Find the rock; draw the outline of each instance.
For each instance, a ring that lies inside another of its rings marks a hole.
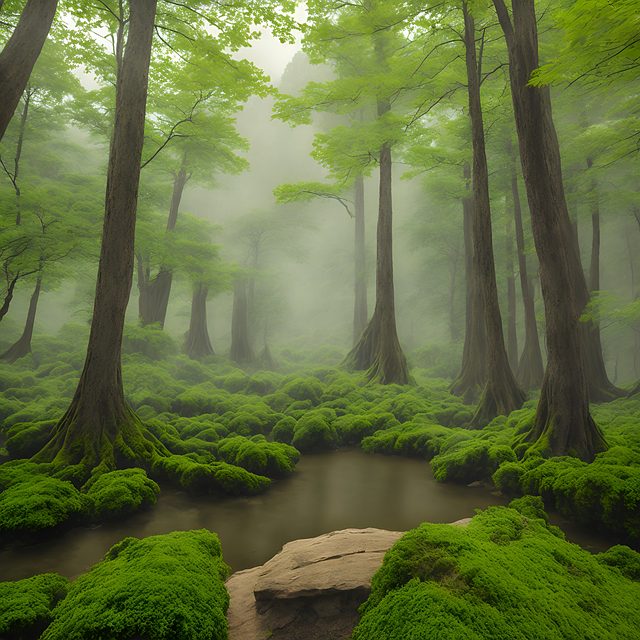
[[[403,534],[398,532],[370,529],[348,529],[334,532],[310,539],[297,540],[284,545],[282,552],[264,564],[254,589],[256,600],[288,599],[302,597],[313,597],[358,591],[364,593],[369,593],[371,577],[381,565],[385,553]]]
[[[381,565],[385,553],[404,533],[370,528],[337,531],[314,538],[298,540],[285,544],[282,551],[262,566],[234,573],[225,583],[231,597],[227,617],[230,640],[325,640],[329,637],[333,640],[348,639],[359,619],[358,608],[369,596],[372,576]],[[466,518],[451,524],[465,527],[472,518]]]
[[[469,517],[468,518],[464,518],[459,520],[452,523],[449,523],[453,526],[467,526],[471,520],[473,518]]]

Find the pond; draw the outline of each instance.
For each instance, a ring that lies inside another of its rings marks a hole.
[[[60,537],[30,547],[0,552],[0,581],[22,579],[39,573],[56,572],[73,580],[101,559],[112,546],[126,536],[144,537],[173,531],[205,528],[217,533],[221,541],[225,560],[234,571],[261,565],[278,552],[287,541],[311,537],[339,529],[372,527],[403,531],[425,522],[450,522],[474,515],[474,509],[483,509],[490,505],[507,505],[508,498],[492,492],[487,488],[435,483],[427,461],[378,454],[368,455],[358,448],[344,448],[336,452],[303,456],[294,474],[288,478],[274,482],[265,494],[248,498],[218,498],[189,495],[172,487],[163,487],[157,505],[124,520],[91,527],[78,527]],[[570,540],[595,551],[602,551],[613,544],[552,513],[551,523],[561,526]]]

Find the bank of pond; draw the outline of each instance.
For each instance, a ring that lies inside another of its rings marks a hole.
[[[611,447],[588,464],[570,456],[546,459],[521,438],[532,426],[537,398],[531,397],[521,410],[496,418],[481,430],[467,430],[474,409],[449,393],[453,354],[435,345],[409,353],[415,385],[361,385],[360,376],[338,368],[345,351],[330,343],[311,349],[293,346],[273,351],[280,365],[277,372],[240,367],[213,356],[200,363],[175,354],[172,340],[157,328],[127,327],[123,351],[123,378],[129,402],[142,422],[143,433],[158,440],[168,451],[143,470],[119,460],[121,468],[80,478],[74,466],[31,461],[51,437],[76,388],[84,354],[73,339],[82,329],[66,324],[57,336],[34,336],[34,355],[0,367],[0,418],[5,441],[0,453],[0,545],[11,549],[64,535],[72,527],[119,520],[157,503],[161,485],[176,487],[195,496],[234,497],[258,496],[295,472],[300,457],[355,446],[366,452],[428,461],[436,482],[463,485],[490,479],[512,505],[487,507],[463,530],[428,523],[411,530],[392,548],[375,578],[353,638],[421,638],[440,629],[438,637],[581,638],[637,638],[640,556],[636,552],[640,531],[640,395],[592,407],[592,414]],[[228,573],[217,536],[205,529],[143,538],[125,537],[91,571],[71,583],[54,573],[0,584],[0,634],[49,638],[126,638],[146,632],[152,638],[226,638],[224,615],[229,600],[222,582]],[[595,556],[564,540],[562,532],[548,523],[545,507],[607,536],[615,546]]]

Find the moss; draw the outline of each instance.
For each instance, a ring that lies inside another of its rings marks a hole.
[[[92,502],[92,514],[95,519],[100,521],[134,512],[142,508],[156,503],[160,490],[157,484],[148,478],[146,472],[141,469],[125,469],[111,472],[100,475],[90,488],[87,493]]]
[[[273,478],[281,478],[291,474],[300,458],[300,454],[298,450],[286,444],[275,442],[268,443],[262,436],[257,436],[255,441],[239,436],[222,440],[219,444],[218,452],[221,459],[226,462],[243,468],[252,473]]]
[[[458,638],[544,640],[580,637],[615,639],[635,637],[640,620],[640,612],[635,604],[640,596],[640,585],[627,577],[616,567],[616,562],[634,573],[638,554],[628,551],[600,559],[554,535],[540,517],[524,517],[515,508],[491,507],[474,517],[467,527],[427,524],[406,533],[385,556],[382,566],[373,577],[371,595],[360,610],[362,617],[352,636],[354,640],[379,638],[416,640],[428,637],[451,639]],[[539,503],[525,502],[514,505],[525,511],[538,513]]]
[[[14,425],[8,430],[6,446],[9,453],[12,458],[29,458],[39,451],[49,440],[55,431],[57,420],[48,420],[34,423],[18,423]]]
[[[84,638],[125,639],[135,635],[146,634],[154,640],[226,640],[228,636],[225,614],[229,604],[229,596],[223,583],[230,571],[223,561],[221,547],[216,535],[203,529],[199,531],[177,532],[143,539],[125,538],[107,553],[104,560],[93,567],[89,573],[81,576],[70,586],[67,597],[54,609],[54,620],[42,636],[42,640],[69,640]]]
[[[161,458],[154,463],[152,470],[152,476],[160,481],[174,482],[181,485],[185,490],[235,496],[240,495],[254,495],[262,492],[270,486],[270,480],[265,477],[251,473],[242,468],[222,462],[214,462],[207,464],[200,463],[186,456],[173,455],[167,458]]]
[[[475,441],[463,441],[435,457],[431,460],[431,466],[434,472],[434,476],[438,482],[451,481],[465,484],[491,476],[503,462],[516,462],[516,456],[512,449],[506,445],[493,444],[489,441]]]
[[[65,597],[69,582],[66,578],[56,574],[47,573],[34,576],[30,578],[12,582],[0,582],[0,637],[38,637],[52,621],[52,610],[59,600]]]
[[[284,417],[275,425],[271,433],[272,438],[276,442],[281,442],[290,445],[293,439],[296,421],[293,417]]]
[[[27,532],[37,532],[59,526],[63,523],[70,524],[88,516],[91,508],[91,500],[81,493],[69,482],[42,475],[35,475],[18,482],[14,482],[0,494],[0,533],[12,532],[16,534],[23,534]]]
[[[302,453],[310,453],[331,450],[337,448],[339,441],[339,437],[337,432],[330,419],[322,410],[306,412],[298,421],[295,427],[292,445]]]

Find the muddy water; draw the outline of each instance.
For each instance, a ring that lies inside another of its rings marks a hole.
[[[109,548],[126,536],[142,537],[182,530],[206,528],[217,533],[221,541],[225,560],[234,571],[262,564],[280,550],[283,544],[294,539],[312,537],[338,529],[374,527],[402,531],[415,527],[422,522],[450,522],[474,515],[474,509],[507,503],[508,499],[491,493],[489,489],[436,483],[426,461],[390,456],[368,455],[357,449],[342,449],[337,452],[302,457],[296,472],[289,478],[275,482],[265,494],[251,498],[219,499],[192,496],[164,486],[158,504],[121,522],[74,529],[63,536],[31,547],[0,553],[0,580],[15,580],[46,572],[57,572],[72,580],[102,559]],[[612,544],[592,536],[552,515],[553,523],[562,526],[569,539],[598,552]]]

